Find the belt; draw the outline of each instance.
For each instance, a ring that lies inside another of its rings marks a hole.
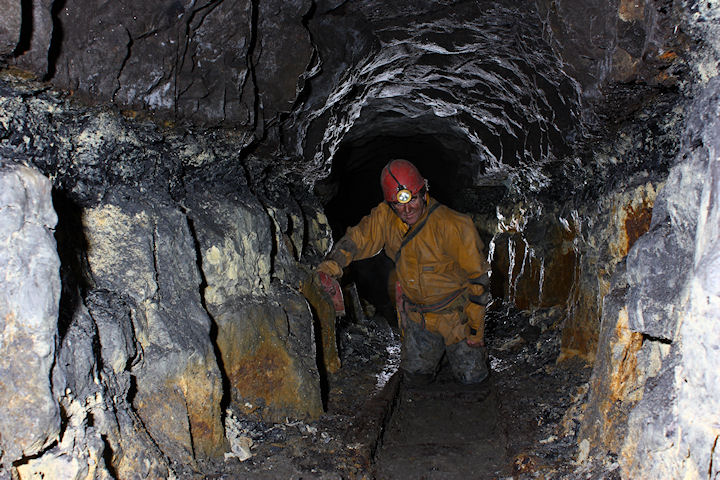
[[[403,302],[406,310],[414,312],[425,313],[436,312],[442,310],[450,305],[455,300],[467,290],[463,288],[453,292],[438,302],[431,304],[420,304],[413,302],[404,294],[402,294]]]

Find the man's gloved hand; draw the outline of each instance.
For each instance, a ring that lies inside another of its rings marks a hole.
[[[334,260],[325,260],[316,267],[316,271],[319,273],[321,272],[327,275],[336,279],[342,277],[343,271],[342,267]]]
[[[471,302],[468,302],[465,308],[465,312],[468,317],[468,325],[470,328],[470,333],[466,340],[467,344],[472,347],[484,347],[485,345],[484,339],[485,321],[485,307]]]
[[[344,300],[342,290],[337,279],[342,276],[342,269],[338,263],[332,260],[327,260],[320,263],[316,268],[316,274],[319,280],[321,286],[328,294],[331,298],[337,316],[341,316],[345,315]]]
[[[472,347],[484,347],[485,345],[484,336],[481,334],[477,334],[473,335],[469,335],[466,339],[467,344]]]

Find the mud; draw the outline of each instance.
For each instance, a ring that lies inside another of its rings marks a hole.
[[[377,456],[374,471],[375,479],[452,479],[491,478],[508,472],[508,437],[502,421],[499,415],[497,391],[492,381],[487,381],[478,386],[465,386],[455,383],[449,373],[445,371],[433,384],[425,387],[403,386],[396,410],[383,437],[383,444]]]

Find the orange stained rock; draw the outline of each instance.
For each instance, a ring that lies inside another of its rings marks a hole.
[[[572,295],[568,303],[568,312],[566,322],[561,335],[561,353],[558,362],[577,356],[591,363],[595,358],[599,334],[599,321],[601,310],[598,300],[607,293],[607,289],[601,284],[597,285],[601,292],[595,292],[578,284],[573,287]],[[579,277],[579,262],[575,267]]]
[[[543,284],[542,300],[541,307],[546,307],[565,304],[568,300],[572,288],[576,278],[577,262],[577,255],[575,251],[571,249],[565,252],[556,250],[554,258],[546,260]]]
[[[515,233],[496,238],[492,267],[491,292],[496,299],[500,297],[513,302],[521,309],[543,308],[566,304],[576,277],[577,256],[570,243],[576,234],[563,229],[559,229],[552,234],[563,240],[557,246],[543,257],[532,253],[533,245],[528,245],[521,233]],[[513,267],[510,271],[511,258]]]
[[[646,197],[640,205],[636,207],[629,205],[625,207],[625,213],[624,228],[626,236],[626,248],[624,253],[626,254],[637,240],[641,236],[649,230],[652,214],[652,205],[648,204],[649,201]]]
[[[616,262],[619,261],[627,255],[630,249],[639,238],[649,230],[653,209],[658,187],[657,185],[646,184],[635,189],[629,197],[621,196],[617,199],[612,211],[612,222],[614,230],[611,234],[610,243],[610,252]]]
[[[221,457],[224,451],[224,431],[221,420],[220,401],[222,394],[222,381],[216,368],[214,353],[204,358],[196,356],[185,365],[183,369],[159,384],[145,385],[138,385],[138,390],[133,404],[150,434],[160,446],[174,452],[173,456],[185,462],[192,463],[199,458]]]
[[[668,84],[673,83],[677,81],[677,77],[674,76],[665,71],[661,72],[655,77],[658,84]]]
[[[275,412],[280,412],[285,409],[296,411],[302,416],[309,418],[316,417],[322,413],[321,405],[303,398],[301,385],[302,379],[298,378],[297,369],[285,346],[281,344],[277,338],[269,335],[261,335],[261,339],[255,350],[245,356],[238,359],[237,363],[228,373],[231,386],[239,392],[241,396],[254,402],[262,402],[269,407],[271,416]]]
[[[222,394],[222,382],[221,378],[208,372],[208,365],[215,365],[214,356],[201,364],[192,364],[180,379],[180,384],[186,401],[188,417],[190,424],[190,432],[195,455],[203,457],[221,457],[225,451],[224,444],[225,438],[221,418],[220,406]]]
[[[595,357],[595,348],[597,344],[597,333],[588,328],[584,327],[576,324],[570,327],[566,326],[563,330],[561,338],[561,351],[557,359],[558,363],[563,362],[572,358],[577,357],[589,362],[593,362]]]
[[[642,347],[643,339],[642,333],[629,331],[628,322],[628,313],[626,308],[620,311],[613,338],[614,342],[610,345],[612,370],[610,373],[609,384],[610,393],[609,398],[611,402],[627,400],[628,395],[637,385],[637,354]]]
[[[184,398],[177,387],[178,378],[173,378],[165,381],[163,387],[146,392],[139,388],[133,404],[141,419],[143,424],[153,438],[163,450],[174,450],[173,456],[191,465],[195,461],[192,450],[192,442],[189,424],[187,420],[187,412],[184,406]]]
[[[673,51],[666,51],[661,54],[658,58],[664,61],[671,62],[677,59],[678,57],[677,53]]]
[[[523,275],[518,278],[515,285],[514,298],[516,306],[522,310],[527,310],[538,307],[540,302],[540,279],[541,261],[536,258],[531,258],[526,260]]]
[[[628,310],[624,308],[618,312],[615,328],[599,354],[599,370],[594,373],[591,382],[591,393],[586,412],[587,417],[578,435],[589,440],[592,444],[608,451],[619,452],[626,440],[624,434],[631,406],[640,400],[644,380],[640,378],[642,373],[637,370],[637,356],[643,342],[642,334],[628,330]]]

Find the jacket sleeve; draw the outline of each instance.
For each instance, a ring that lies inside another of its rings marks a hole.
[[[483,253],[484,245],[480,238],[476,228],[472,221],[469,217],[464,217],[460,223],[456,226],[458,230],[455,237],[450,243],[450,255],[455,259],[458,264],[466,273],[471,285],[479,282],[481,277],[486,276],[490,269],[490,267]]]
[[[387,230],[392,219],[387,215],[394,215],[390,209],[384,202],[377,206],[355,226],[349,227],[344,235],[334,246],[325,259],[337,262],[343,268],[353,261],[372,257],[381,251],[385,244]]]
[[[490,281],[489,276],[490,266],[485,257],[483,251],[484,245],[473,223],[468,217],[460,223],[457,241],[453,242],[452,255],[467,275],[469,284],[468,288],[469,298],[464,310],[468,318],[468,324],[471,330],[470,335],[481,340],[484,336],[486,307],[491,299],[489,288]]]

